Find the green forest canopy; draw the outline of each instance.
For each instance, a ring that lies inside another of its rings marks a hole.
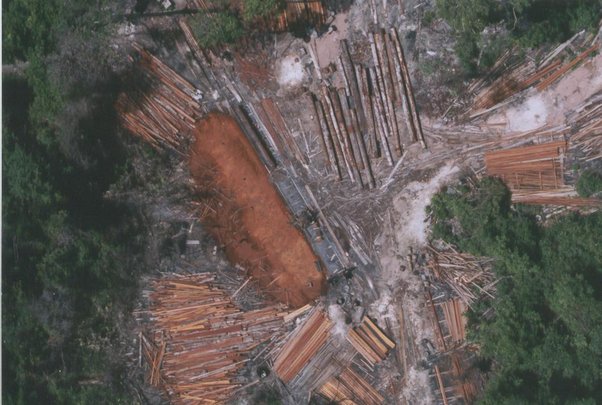
[[[471,338],[481,347],[481,357],[492,364],[491,374],[482,403],[487,404],[593,404],[602,402],[602,276],[602,212],[584,216],[573,213],[559,218],[549,225],[543,227],[537,223],[531,208],[511,207],[510,192],[502,182],[496,179],[485,178],[473,189],[467,186],[447,189],[437,194],[429,207],[434,223],[432,237],[445,240],[472,254],[495,258],[494,271],[500,279],[496,300],[482,303],[479,313],[492,306],[496,315],[490,320],[485,320],[472,312],[469,330]]]
[[[436,0],[436,11],[439,16],[447,21],[455,31],[456,39],[456,53],[467,72],[474,73],[481,67],[487,68],[493,65],[499,53],[512,42],[522,47],[536,47],[545,43],[556,43],[566,40],[572,35],[582,30],[596,30],[602,13],[602,1],[596,0]],[[482,33],[485,28],[502,22],[508,33],[497,33],[492,39],[485,41]],[[481,66],[476,66],[478,60]]]
[[[3,378],[2,403],[10,404],[128,403],[123,384],[123,358],[115,359],[119,330],[115,320],[128,311],[140,267],[136,263],[144,243],[137,213],[123,204],[107,201],[103,194],[120,176],[127,162],[112,107],[120,79],[113,75],[110,64],[114,60],[107,39],[112,28],[113,15],[122,13],[114,1],[12,0],[3,2],[3,54],[5,63],[25,60],[28,64],[23,77],[3,76],[2,167],[3,184],[2,275],[2,322]]]

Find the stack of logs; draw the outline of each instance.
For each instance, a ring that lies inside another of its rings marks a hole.
[[[326,22],[327,10],[322,0],[285,0],[285,6],[282,12],[276,17],[266,22],[268,29],[278,32],[286,32],[290,31],[296,27],[301,26],[305,27],[310,26],[319,28]]]
[[[370,318],[366,316],[358,327],[352,328],[347,335],[347,339],[358,352],[373,366],[385,359],[390,350],[395,348],[395,343],[383,333],[380,329]]]
[[[429,246],[433,258],[429,261],[428,265],[432,272],[435,279],[445,284],[452,289],[457,296],[469,307],[476,301],[484,297],[494,298],[496,284],[497,280],[492,270],[492,259],[475,257],[469,254],[459,252],[449,245],[444,249],[439,250]]]
[[[566,148],[566,140],[490,152],[485,154],[485,161],[488,175],[499,177],[514,191],[524,191],[555,190],[564,185],[563,172],[563,161]]]
[[[547,54],[540,54],[528,59],[518,58],[516,50],[509,50],[500,57],[487,76],[474,82],[469,86],[468,91],[476,94],[472,105],[466,113],[472,119],[492,111],[506,104],[523,91],[532,87],[536,87],[538,91],[543,91],[571,70],[593,54],[599,47],[597,43],[591,42],[591,37],[581,32],[576,35]],[[581,49],[574,57],[574,48]],[[568,55],[570,59],[564,64],[563,59]],[[537,65],[533,60],[541,60]]]
[[[332,324],[321,307],[316,307],[305,321],[302,326],[296,329],[277,354],[274,361],[273,369],[280,379],[286,383],[290,382],[295,377],[326,343],[331,333]]]
[[[352,405],[381,405],[384,401],[384,397],[371,385],[350,367],[347,367],[337,376],[331,378],[320,388],[318,392],[329,400],[337,404]]]
[[[397,31],[393,29],[389,32],[381,31],[368,35],[374,67],[364,67],[353,63],[346,39],[341,42],[342,51],[337,64],[344,81],[344,88],[338,89],[324,85],[319,96],[311,96],[315,115],[318,120],[321,146],[329,168],[341,181],[345,170],[349,179],[363,187],[376,187],[376,182],[372,159],[384,157],[389,165],[393,166],[404,153],[404,144],[418,140],[426,148],[420,121],[416,107],[409,73]]]
[[[511,201],[528,204],[539,204],[577,206],[595,206],[600,205],[600,200],[588,198],[575,198],[573,188],[564,184],[564,166],[565,152],[567,148],[567,141],[560,141],[489,152],[485,154],[486,171],[489,176],[495,176],[501,178],[513,192]]]
[[[262,343],[282,335],[286,313],[282,306],[272,306],[245,312],[236,307],[226,293],[215,285],[215,276],[209,272],[186,276],[171,274],[152,282],[150,291],[145,292],[149,300],[149,310],[142,312],[142,319],[150,319],[150,325],[159,337],[152,340],[141,334],[141,348],[149,365],[149,382],[153,385],[164,388],[173,404],[209,404],[226,401],[236,392],[248,383],[240,373],[246,362],[250,361],[250,352]]]
[[[464,315],[466,308],[461,300],[455,298],[443,302],[439,305],[442,310],[447,328],[449,332],[449,336],[444,336],[444,338],[449,338],[450,342],[445,344],[449,347],[453,347],[453,346],[464,342],[465,338],[466,319]]]
[[[131,89],[119,96],[116,105],[117,110],[125,127],[155,147],[169,147],[177,149],[186,133],[194,128],[195,124],[202,114],[202,108],[195,99],[196,91],[195,87],[154,56],[145,50],[138,47],[135,55],[131,60],[137,60],[137,72],[141,75],[135,78]]]
[[[570,136],[570,147],[572,151],[578,152],[579,157],[585,163],[602,158],[602,92],[599,92],[593,96],[583,105],[576,109],[566,120],[578,131]]]

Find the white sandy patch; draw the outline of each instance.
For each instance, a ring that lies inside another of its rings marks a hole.
[[[345,340],[348,332],[349,326],[345,322],[345,314],[339,305],[333,304],[328,307],[328,315],[333,324],[332,331],[333,335],[337,335],[340,339]]]
[[[508,124],[508,129],[512,131],[526,131],[538,128],[546,124],[546,121],[548,117],[548,111],[544,97],[540,94],[535,94],[527,99],[525,102],[515,107],[509,108],[506,112],[506,117]]]
[[[448,164],[440,169],[438,173],[427,182],[411,182],[394,200],[395,213],[398,223],[397,228],[398,232],[397,239],[399,243],[398,246],[400,253],[407,254],[410,247],[422,247],[426,242],[427,238],[426,207],[434,195],[450,177],[458,171],[458,167]]]
[[[281,86],[288,87],[292,87],[300,85],[303,81],[305,77],[305,73],[304,68],[299,58],[292,55],[286,57],[281,60],[277,72],[277,78],[278,82]]]
[[[559,125],[565,123],[565,115],[571,112],[594,94],[602,90],[602,54],[598,54],[593,58],[588,60],[574,70],[568,73],[557,82],[541,93],[536,88],[532,88],[525,93],[525,99],[520,103],[501,110],[487,119],[488,123],[493,125],[497,123],[506,124],[506,129],[511,132],[518,131],[527,131],[547,125]]]
[[[416,181],[409,184],[394,198],[392,207],[388,214],[388,221],[376,243],[380,251],[379,255],[382,272],[379,282],[379,299],[370,306],[370,314],[381,322],[387,319],[394,330],[400,330],[398,311],[403,308],[406,327],[411,330],[411,338],[418,351],[416,360],[424,359],[426,354],[422,352],[421,343],[424,339],[432,342],[436,339],[424,298],[424,289],[421,278],[408,270],[402,271],[400,267],[408,265],[406,258],[412,247],[416,252],[427,243],[426,207],[430,202],[434,194],[460,170],[457,166],[449,163],[444,166],[429,180],[425,182]],[[410,364],[407,376],[399,399],[406,403],[431,404],[435,401],[429,385],[428,371],[421,368],[416,364]]]
[[[337,30],[323,34],[321,37],[315,39],[315,45],[317,52],[317,57],[320,68],[325,68],[332,63],[336,63],[341,51],[340,48],[340,40],[347,38],[348,26],[348,13],[338,13],[335,18],[332,25],[336,26]]]

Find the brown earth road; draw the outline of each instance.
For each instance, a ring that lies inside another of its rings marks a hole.
[[[227,257],[232,263],[241,265],[264,288],[266,292],[277,300],[295,307],[299,307],[319,297],[325,290],[325,277],[317,268],[318,258],[301,232],[292,225],[292,218],[283,200],[269,180],[268,173],[236,121],[231,116],[213,112],[197,124],[190,162],[190,169],[198,190],[203,213],[201,219],[207,229],[224,249]]]

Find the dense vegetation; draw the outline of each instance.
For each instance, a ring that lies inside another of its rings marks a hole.
[[[583,171],[578,180],[576,185],[576,189],[579,195],[583,197],[587,197],[596,196],[602,193],[602,174],[599,172],[592,169]]]
[[[443,191],[436,195],[429,208],[434,218],[433,236],[453,243],[466,252],[495,258],[495,271],[500,280],[496,300],[481,303],[482,307],[470,314],[470,337],[480,345],[483,364],[490,364],[491,374],[482,403],[488,404],[593,404],[602,402],[602,253],[602,212],[584,216],[573,214],[567,215],[544,227],[537,223],[532,208],[512,207],[510,203],[510,192],[501,181],[488,178],[482,180],[473,188],[465,185]],[[490,319],[484,319],[477,314],[492,306],[496,314]]]
[[[2,207],[2,342],[3,362],[2,399],[5,404],[127,403],[123,382],[123,358],[119,358],[120,319],[127,313],[134,291],[143,239],[138,216],[130,207],[105,199],[105,193],[120,176],[127,164],[122,142],[118,136],[113,103],[121,82],[114,73],[117,57],[107,40],[113,28],[113,16],[123,11],[113,8],[118,2],[74,0],[13,0],[3,2],[3,55],[5,64],[22,61],[23,71],[12,77],[3,76],[2,168],[3,184]]]
[[[448,22],[455,31],[457,43],[456,52],[464,68],[470,73],[474,73],[480,68],[486,68],[492,65],[501,51],[511,43],[524,47],[535,47],[545,43],[556,43],[567,39],[573,34],[583,29],[596,29],[601,15],[602,3],[598,0],[464,0],[436,0],[437,14]],[[497,25],[498,29],[494,34],[484,35],[484,28]]]
[[[232,8],[229,3],[221,0],[211,0],[211,4],[213,11],[208,13],[200,13],[192,17],[189,21],[194,34],[200,45],[211,48],[226,44],[234,44],[244,36],[251,34],[263,28],[258,22],[262,19],[274,15],[282,9],[284,5],[284,0],[244,0],[241,4],[241,10]]]

